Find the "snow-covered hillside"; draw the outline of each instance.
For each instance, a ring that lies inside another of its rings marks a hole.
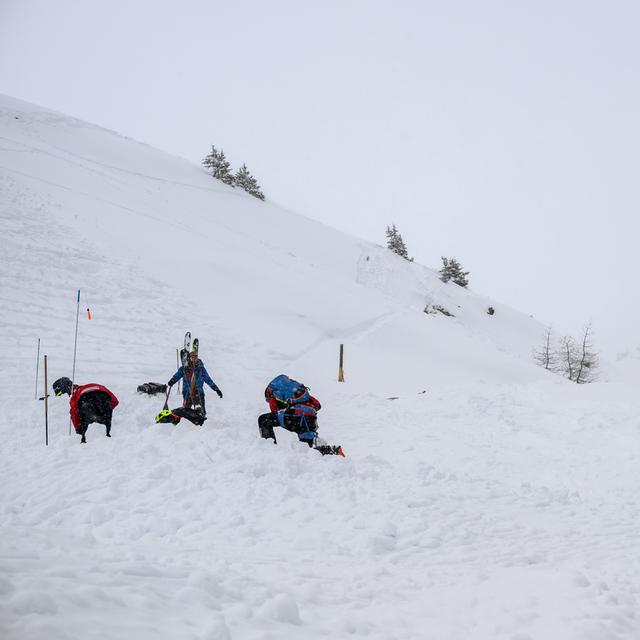
[[[592,639],[640,637],[637,520],[638,403],[624,384],[574,386],[533,366],[530,355],[545,331],[534,319],[452,284],[442,284],[432,270],[215,181],[200,168],[101,128],[6,97],[0,97],[1,348],[0,355],[2,466],[0,472],[0,632],[7,638],[373,638]],[[105,383],[120,399],[110,440],[98,424],[89,428],[87,447],[68,435],[68,400],[50,398],[50,446],[45,449],[43,405],[34,399],[37,339],[49,359],[49,380],[71,374],[78,288],[82,296],[76,381]],[[321,401],[320,434],[345,448],[347,459],[323,458],[284,433],[277,448],[257,436],[256,416],[266,410],[262,391],[270,378],[283,371],[306,382]],[[153,420],[163,401],[135,394],[136,385],[149,380],[165,382],[176,369],[176,351],[187,329],[201,340],[201,357],[225,395],[208,395],[209,418],[204,427],[156,425]],[[339,343],[346,345],[346,383],[336,382]],[[423,313],[426,304],[446,307],[455,317]]]

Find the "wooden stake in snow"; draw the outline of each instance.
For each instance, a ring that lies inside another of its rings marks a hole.
[[[44,395],[45,417],[45,443],[48,447],[48,378],[47,359],[47,355],[44,355]]]
[[[340,344],[339,366],[338,379],[339,382],[344,382],[343,358],[344,349],[343,348],[343,344]]]

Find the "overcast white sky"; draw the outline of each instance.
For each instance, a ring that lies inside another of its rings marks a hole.
[[[471,288],[525,311],[565,332],[577,332],[583,323],[594,319],[597,345],[607,348],[640,343],[635,334],[640,303],[637,292],[640,191],[640,4],[632,1],[361,1],[324,1],[103,0],[0,0],[0,92],[94,122],[198,163],[213,143],[223,148],[235,167],[245,161],[271,200],[356,235],[384,244],[386,224],[396,223],[416,261],[438,268],[441,255],[456,256],[471,273]]]

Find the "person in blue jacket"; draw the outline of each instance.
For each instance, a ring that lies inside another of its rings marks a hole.
[[[188,360],[186,365],[180,367],[167,383],[168,387],[172,387],[178,380],[183,379],[183,406],[186,408],[200,408],[206,416],[204,389],[204,382],[222,398],[223,394],[208,373],[202,361],[198,358],[198,354],[195,350],[188,355]]]

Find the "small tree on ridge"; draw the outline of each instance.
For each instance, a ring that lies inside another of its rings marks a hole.
[[[261,200],[265,200],[265,198],[256,179],[251,174],[244,163],[234,176],[234,181],[235,185],[243,189],[251,195]]]
[[[387,240],[387,248],[407,260],[412,261],[409,257],[407,248],[394,223],[391,227],[387,226],[386,232]]]
[[[578,384],[593,382],[596,377],[596,371],[598,364],[598,356],[593,350],[593,346],[591,340],[592,329],[589,323],[583,330],[582,339],[580,343],[577,347],[577,359],[575,367],[575,377],[574,381]]]
[[[550,371],[555,372],[558,367],[558,355],[554,346],[553,333],[550,325],[547,329],[543,346],[534,352],[534,359],[537,364]]]
[[[204,167],[208,169],[213,177],[220,180],[224,183],[233,186],[234,184],[234,178],[231,172],[231,168],[230,164],[226,159],[224,152],[222,150],[218,150],[212,145],[210,153],[203,159],[202,164]]]
[[[450,280],[462,287],[467,287],[468,283],[468,278],[469,272],[463,270],[459,262],[454,258],[441,257],[443,265],[439,271],[441,281],[446,283]]]

